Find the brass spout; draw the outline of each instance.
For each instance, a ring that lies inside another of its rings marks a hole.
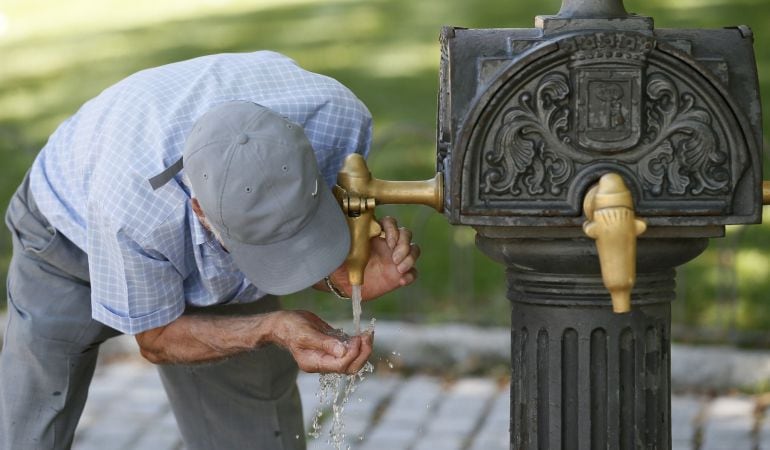
[[[346,216],[351,236],[351,248],[345,263],[347,267],[351,285],[361,285],[363,281],[363,273],[370,256],[369,240],[373,237],[380,235],[382,231],[374,216],[375,206],[382,204],[421,204],[432,207],[440,213],[443,209],[443,178],[441,173],[437,173],[433,179],[421,181],[390,181],[377,179],[372,176],[363,157],[358,154],[351,154],[346,159],[338,175],[334,193]]]
[[[764,181],[763,184],[763,191],[762,189],[763,197],[763,205],[770,205],[770,181]]]
[[[599,183],[590,188],[584,200],[584,209],[587,220],[582,226],[585,234],[596,240],[604,285],[610,291],[614,313],[629,313],[631,305],[630,295],[636,279],[636,238],[646,230],[646,222],[636,218],[631,194],[619,174],[609,173],[601,177]]]
[[[387,181],[372,177],[363,157],[358,154],[351,154],[346,158],[342,168],[338,174],[337,185],[361,198],[374,199],[377,205],[382,204],[421,204],[432,207],[439,212],[443,212],[443,178],[441,173],[437,173],[435,177],[429,180],[419,181]]]

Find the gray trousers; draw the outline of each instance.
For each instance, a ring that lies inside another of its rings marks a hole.
[[[8,275],[8,324],[0,359],[0,450],[49,449],[66,449],[71,446],[75,429],[85,404],[100,344],[120,332],[91,319],[89,274],[87,255],[48,223],[31,198],[27,177],[12,198],[6,216],[6,222],[13,235],[13,254]],[[296,383],[297,366],[289,353],[273,345],[239,355],[218,363],[195,365],[161,365],[158,369],[186,446],[189,450],[206,449],[305,449],[304,431],[300,401]],[[185,314],[253,314],[281,308],[277,298],[269,297],[247,305],[220,306],[187,310]]]

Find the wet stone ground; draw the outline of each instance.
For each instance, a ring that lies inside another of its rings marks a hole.
[[[508,385],[491,378],[463,378],[450,382],[424,375],[402,376],[377,372],[366,379],[352,396],[345,413],[346,435],[352,449],[381,450],[501,450],[508,449]],[[150,365],[135,357],[100,366],[91,387],[90,395],[73,446],[74,450],[133,449],[176,450],[184,448],[157,373]],[[767,398],[732,395],[715,397],[677,396],[672,397],[673,450],[757,449],[770,448],[770,411],[765,415]],[[298,381],[303,400],[305,421],[309,429],[317,404],[315,395],[318,385],[318,375],[301,374]],[[330,449],[325,428],[320,438],[308,440],[308,450]]]

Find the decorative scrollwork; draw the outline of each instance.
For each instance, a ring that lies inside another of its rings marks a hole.
[[[662,200],[694,196],[704,198],[728,194],[745,163],[745,159],[731,159],[728,153],[731,139],[718,114],[701,88],[680,83],[673,72],[664,73],[648,62],[656,43],[649,38],[625,33],[598,34],[565,39],[561,44],[570,59],[569,65],[552,71],[512,95],[488,130],[478,170],[478,191],[480,199],[522,197],[544,199],[564,198],[576,173],[597,161],[611,161],[637,173],[647,198]]]
[[[482,197],[506,195],[519,196],[525,189],[529,196],[560,195],[573,176],[576,162],[568,156],[577,151],[570,139],[570,82],[563,73],[554,72],[543,77],[533,94],[527,91],[520,95],[516,104],[503,112],[501,121],[494,137],[494,146],[485,154],[480,187]],[[695,106],[695,96],[690,93],[681,93],[673,81],[662,73],[651,74],[646,87],[646,108],[647,126],[645,136],[639,146],[638,154],[642,156],[633,164],[647,192],[656,197],[663,195],[675,196],[725,193],[729,191],[730,175],[726,152],[720,149],[718,137],[713,127],[714,118],[705,108]]]
[[[567,101],[570,91],[569,82],[566,76],[560,73],[551,73],[542,78],[534,95],[528,92],[522,93],[519,97],[518,105],[503,112],[501,123],[494,140],[494,147],[483,157],[486,164],[482,164],[481,189],[482,196],[506,194],[519,195],[523,187],[532,196],[546,194],[559,195],[574,171],[573,162],[561,156],[558,150],[570,140],[565,135],[568,130],[570,112]]]
[[[695,106],[695,97],[689,93],[680,94],[675,84],[665,75],[658,73],[650,76],[647,86],[647,95],[650,101],[647,107],[647,122],[648,134],[645,145],[652,150],[639,162],[638,173],[651,193],[657,196],[662,194],[664,190],[670,195],[683,195],[689,192],[695,196],[702,193],[717,194],[728,192],[730,179],[726,153],[719,148],[717,136],[712,127],[713,119],[707,110]]]
[[[690,182],[689,178],[681,174],[681,165],[678,159],[674,157],[674,152],[671,144],[668,140],[661,142],[659,146],[641,160],[638,166],[638,172],[643,181],[646,188],[655,196],[661,195],[663,191],[664,181],[667,180],[667,190],[670,194],[679,195],[684,194]]]

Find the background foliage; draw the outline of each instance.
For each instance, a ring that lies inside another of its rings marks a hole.
[[[375,147],[369,165],[377,177],[395,179],[420,179],[432,177],[434,162],[434,136],[439,50],[437,37],[442,24],[478,28],[532,28],[534,15],[556,13],[561,3],[557,0],[133,0],[4,0],[0,5],[0,202],[5,204],[50,132],[83,103],[111,84],[140,69],[212,53],[273,49],[291,56],[308,69],[335,77],[355,91],[370,108],[375,118]],[[449,226],[442,216],[420,207],[395,207],[380,212],[395,214],[412,229],[424,250],[419,283],[365,307],[367,315],[425,321],[456,320],[499,325],[508,323],[509,306],[504,297],[503,270],[475,250],[473,230]],[[729,228],[727,239],[715,240],[708,251],[680,272],[679,300],[675,304],[675,322],[681,330],[715,330],[718,338],[742,332],[770,330],[770,307],[766,306],[770,277],[770,228],[763,226]],[[770,2],[762,0],[627,0],[626,9],[655,17],[657,27],[707,28],[746,24],[755,29],[759,74],[763,91],[770,93]],[[348,306],[329,298],[302,294],[288,300],[290,307],[306,307],[332,318],[348,317]],[[7,232],[0,237],[0,277],[4,277],[10,254]]]

